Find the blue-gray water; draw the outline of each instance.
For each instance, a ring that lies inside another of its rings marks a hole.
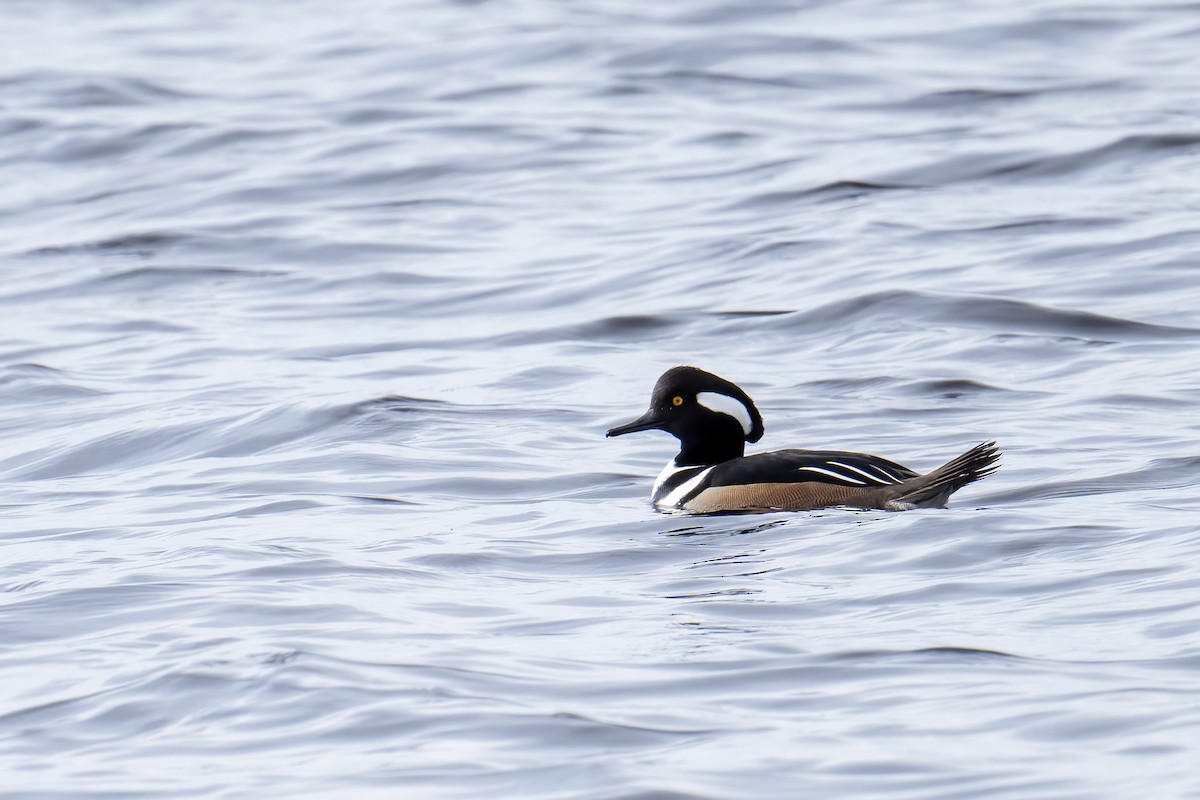
[[[626,800],[825,797],[1075,799],[1200,797],[1200,5],[1190,2],[741,2],[530,2],[9,0],[0,9],[0,527],[0,797],[11,798],[504,798]],[[743,384],[767,417],[763,448],[794,446],[864,449],[925,470],[990,437],[1006,450],[1001,472],[955,496],[948,510],[694,518],[654,514],[646,496],[675,442],[660,433],[605,441],[603,430],[642,412],[659,371],[690,362]]]

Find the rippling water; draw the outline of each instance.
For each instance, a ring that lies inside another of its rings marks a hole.
[[[6,798],[380,797],[701,800],[748,797],[1055,798],[1200,797],[1200,421],[1200,193],[1200,6],[1192,2],[737,2],[264,2],[13,0],[3,6],[0,72],[0,406],[4,604],[0,619],[0,795]],[[746,386],[766,416],[765,446],[859,448],[927,470],[986,437],[1006,450],[1002,471],[955,496],[948,510],[692,518],[654,514],[648,488],[674,442],[658,434],[605,442],[603,430],[642,411],[659,371],[692,362]]]

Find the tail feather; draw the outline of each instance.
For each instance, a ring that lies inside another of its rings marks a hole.
[[[931,472],[906,481],[904,489],[892,502],[922,507],[942,507],[951,494],[969,484],[985,477],[997,469],[1001,453],[993,440],[976,446]]]

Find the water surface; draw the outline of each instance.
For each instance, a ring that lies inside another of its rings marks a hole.
[[[6,798],[477,797],[691,800],[752,797],[1055,798],[1200,797],[1199,388],[1200,24],[1195,3],[969,2],[410,2],[14,2],[4,6],[0,66],[0,468],[4,565],[0,575],[0,795]],[[605,442],[604,429],[642,412],[658,373],[691,362],[744,385],[767,419],[763,447],[852,448],[928,470],[985,438],[1001,442],[1004,468],[939,510],[687,518],[654,514],[647,493],[674,442],[660,433]]]

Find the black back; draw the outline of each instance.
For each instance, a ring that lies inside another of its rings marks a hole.
[[[708,487],[765,483],[792,483],[812,481],[854,488],[873,488],[891,486],[918,475],[915,471],[890,460],[867,454],[842,451],[822,451],[791,449],[751,455],[722,463],[715,467],[705,482]]]

